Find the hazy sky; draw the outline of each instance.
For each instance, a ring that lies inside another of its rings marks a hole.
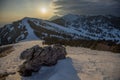
[[[52,0],[0,0],[0,22],[1,24],[8,23],[13,21],[18,20],[24,17],[33,17],[38,18],[47,19],[53,15],[53,8],[51,4]],[[45,10],[42,10],[43,9]]]
[[[18,20],[24,17],[32,17],[45,19],[49,19],[51,16],[56,15],[64,15],[70,13],[85,15],[93,15],[100,14],[98,15],[102,14],[106,15],[110,14],[118,16],[120,16],[120,0],[0,0],[0,25],[3,24],[4,24]]]

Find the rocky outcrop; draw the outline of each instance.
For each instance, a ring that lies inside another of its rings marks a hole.
[[[42,67],[40,66],[51,66],[56,64],[58,60],[63,59],[64,59],[67,53],[66,52],[65,47],[64,47],[61,45],[55,45],[43,47],[43,48],[38,46],[37,44],[36,46],[35,46],[31,48],[27,49],[21,53],[20,58],[20,59],[25,60],[26,60],[23,64],[19,66],[19,68],[18,72],[19,72],[21,76],[31,76],[32,74],[32,72],[35,72],[40,71],[38,70]]]

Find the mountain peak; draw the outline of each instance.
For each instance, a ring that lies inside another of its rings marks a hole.
[[[22,20],[31,19],[31,17],[25,17],[20,20]]]

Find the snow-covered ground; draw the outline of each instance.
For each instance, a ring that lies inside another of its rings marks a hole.
[[[92,50],[84,48],[78,47],[70,47],[68,46],[66,47],[67,51],[68,55],[67,54],[67,59],[61,60],[54,66],[50,67],[42,67],[42,68],[39,72],[35,73],[30,77],[22,77],[17,73],[14,75],[10,75],[5,79],[8,80],[44,80],[120,80],[120,54],[116,53],[101,51]],[[1,58],[0,59],[0,72],[4,71],[11,72],[16,72],[18,67],[23,61],[22,62],[19,58],[19,56],[22,51],[35,45],[45,46],[46,45],[42,45],[41,41],[29,41],[27,42],[23,42],[13,45],[15,50],[5,57]]]

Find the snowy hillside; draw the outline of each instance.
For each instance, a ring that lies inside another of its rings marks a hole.
[[[22,40],[31,40],[36,39],[34,40],[38,39],[40,39],[36,37],[34,33],[32,28],[30,26],[27,21],[28,21],[28,18],[25,18],[19,21],[14,22],[11,24],[6,25],[2,28],[0,30],[0,42],[1,46],[3,44],[15,43],[18,42]]]
[[[14,50],[6,56],[0,58],[0,74],[6,72],[12,73],[15,72],[15,74],[10,75],[6,77],[6,80],[119,80],[120,78],[119,74],[120,72],[120,54],[108,52],[92,50],[84,48],[78,47],[71,47],[67,46],[66,49],[68,54],[67,55],[68,58],[63,60],[60,60],[55,66],[49,67],[42,67],[42,68],[39,72],[33,73],[31,77],[22,77],[18,74],[17,70],[18,66],[24,61],[21,61],[19,58],[21,52],[26,49],[35,46],[33,45],[38,45],[42,47],[47,45],[42,45],[41,41],[29,41],[27,42],[23,42],[12,45]]]
[[[96,16],[83,16],[77,15],[70,14],[66,15],[58,19],[51,21],[53,22],[66,27],[67,28],[72,29],[70,30],[75,30],[75,33],[73,33],[79,35],[78,39],[79,38],[87,39],[98,40],[111,40],[116,42],[120,42],[120,19],[119,17],[109,16],[104,16],[100,15]]]
[[[115,17],[111,16],[107,17],[109,16],[85,16],[73,15],[69,14],[62,17],[51,22],[49,21],[38,19],[33,18],[29,18],[27,17],[15,22],[14,22],[11,24],[6,25],[2,28],[0,28],[0,45],[2,45],[14,43],[21,41],[37,40],[40,39],[44,40],[44,39],[53,37],[54,38],[67,40],[76,39],[94,40],[110,40],[117,43],[120,43],[120,23],[119,25],[120,18]]]

